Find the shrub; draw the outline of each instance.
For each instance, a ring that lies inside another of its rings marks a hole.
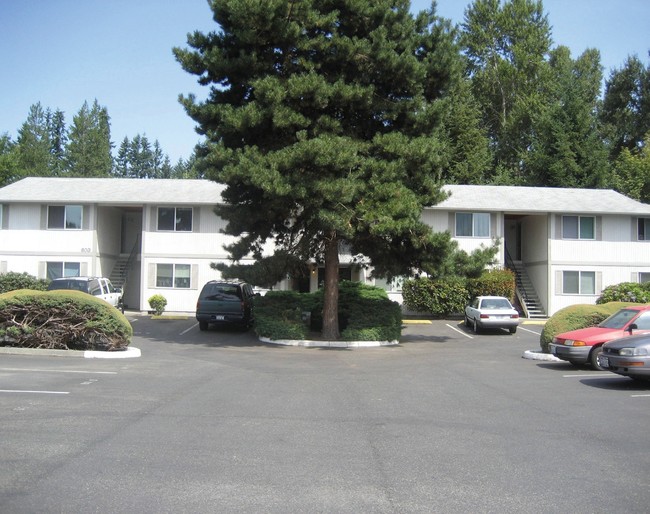
[[[463,279],[456,277],[435,280],[427,278],[421,278],[405,281],[402,291],[404,302],[409,309],[420,312],[429,312],[435,315],[440,316],[463,312],[463,311],[469,300],[469,295]]]
[[[383,289],[343,280],[340,285],[339,296],[339,325],[342,340],[398,340],[401,334],[401,310],[399,304],[390,301]],[[292,291],[272,291],[255,300],[255,329],[258,335],[272,339],[308,339],[310,329],[320,329],[322,322],[323,290],[312,293],[300,293]]]
[[[27,273],[8,272],[6,273],[0,274],[0,294],[15,290],[23,289],[40,290],[46,290],[49,281],[45,279],[39,279]]]
[[[50,291],[17,290],[0,295],[0,339],[4,345],[28,348],[92,350],[103,350],[107,351],[122,350],[129,344],[132,336],[132,327],[122,313],[102,300],[78,291]]]
[[[485,272],[478,278],[468,279],[466,285],[470,298],[473,299],[479,296],[502,296],[507,298],[513,303],[515,295],[515,275],[510,269],[493,269]]]
[[[624,282],[618,284],[606,287],[602,292],[600,297],[596,301],[597,304],[603,304],[616,301],[625,302],[650,303],[650,283],[641,284],[632,282]]]
[[[167,301],[165,297],[159,294],[155,294],[148,299],[149,306],[154,310],[155,315],[160,315],[164,312]]]
[[[557,334],[578,329],[597,325],[608,317],[622,308],[634,304],[629,302],[611,302],[606,304],[596,305],[579,304],[566,307],[560,310],[548,319],[544,327],[540,336],[540,345],[543,352],[549,353],[549,345]]]
[[[268,291],[266,295],[255,299],[255,331],[259,336],[269,338],[273,340],[284,339],[306,339],[309,329],[305,314],[311,311],[316,301],[315,297],[310,294],[303,294],[293,291]]]

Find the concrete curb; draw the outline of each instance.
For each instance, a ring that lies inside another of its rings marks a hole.
[[[261,342],[278,345],[287,346],[312,347],[335,348],[353,348],[370,347],[393,346],[398,345],[399,341],[331,341],[303,340],[274,340],[264,337],[258,338]]]
[[[124,351],[115,351],[111,352],[103,351],[89,351],[67,350],[44,349],[5,347],[0,347],[0,354],[27,355],[49,356],[62,357],[91,358],[114,359],[134,358],[141,357],[141,352],[139,348],[129,347]]]
[[[562,360],[553,355],[547,353],[543,353],[540,351],[534,351],[528,350],[523,353],[522,358],[534,360],[546,361],[555,362],[562,362]]]

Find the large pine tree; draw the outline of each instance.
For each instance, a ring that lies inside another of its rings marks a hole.
[[[432,10],[413,18],[408,0],[267,0],[259,3],[242,0],[215,0],[210,3],[219,29],[207,34],[196,32],[187,37],[190,49],[174,49],[176,57],[185,70],[198,76],[200,84],[211,87],[208,99],[200,102],[192,95],[180,99],[207,139],[199,153],[199,166],[208,178],[227,184],[224,196],[227,203],[217,207],[217,213],[228,221],[226,232],[239,238],[229,249],[235,261],[250,253],[260,259],[265,241],[272,239],[280,250],[325,263],[324,338],[338,338],[338,277],[340,244],[347,244],[354,252],[370,257],[378,275],[404,274],[443,259],[449,250],[449,234],[434,234],[420,219],[423,207],[442,200],[438,182],[449,161],[448,137],[442,123],[446,103],[440,101],[454,85],[450,65],[459,57],[451,36]]]

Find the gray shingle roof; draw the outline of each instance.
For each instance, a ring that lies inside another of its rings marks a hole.
[[[65,178],[29,177],[0,189],[0,202],[25,202],[44,203],[55,202],[78,203],[93,203],[119,205],[167,204],[205,204],[214,205],[221,202],[221,194],[225,186],[208,180],[172,179],[87,178]]]
[[[448,185],[443,188],[452,195],[442,202],[429,208],[437,210],[502,212],[507,213],[568,213],[650,214],[650,205],[631,199],[613,190],[506,186],[460,185]]]

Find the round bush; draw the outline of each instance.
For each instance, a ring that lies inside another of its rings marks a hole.
[[[117,351],[125,349],[129,344],[133,333],[131,325],[126,318],[119,310],[100,299],[79,291],[50,291],[17,290],[0,295],[0,340],[2,345],[29,348]]]
[[[597,305],[585,304],[572,305],[564,308],[558,311],[548,319],[544,327],[540,336],[540,345],[543,352],[550,353],[549,345],[557,334],[597,325],[608,317],[622,308],[635,304],[628,302],[609,302],[611,303]]]

